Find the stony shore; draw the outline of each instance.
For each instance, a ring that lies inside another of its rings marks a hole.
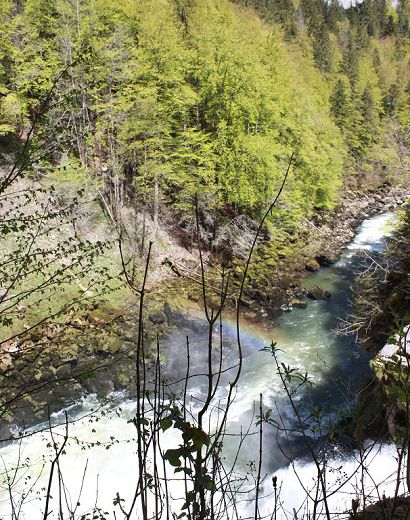
[[[259,276],[251,279],[249,285],[245,290],[244,301],[245,312],[254,317],[263,317],[267,315],[275,317],[281,314],[283,310],[291,308],[293,303],[296,308],[300,297],[304,292],[302,285],[303,280],[309,272],[317,271],[322,267],[329,266],[337,260],[345,246],[353,239],[358,227],[363,220],[377,214],[393,210],[403,204],[410,196],[410,189],[405,187],[392,187],[387,184],[371,191],[363,192],[346,191],[345,195],[339,204],[331,211],[316,213],[312,219],[303,219],[298,239],[292,246],[292,254],[276,262],[272,265],[269,258],[263,258],[262,254],[258,259],[258,266]]]

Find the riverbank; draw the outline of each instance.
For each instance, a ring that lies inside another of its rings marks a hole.
[[[408,340],[410,315],[409,283],[410,265],[410,204],[402,206],[399,219],[384,255],[373,255],[368,259],[369,269],[357,278],[354,291],[356,298],[355,319],[351,318],[350,330],[356,334],[361,346],[372,355],[373,378],[364,387],[358,397],[358,406],[354,424],[355,436],[364,437],[401,439],[407,435],[408,415],[407,410],[410,397],[408,382],[408,350],[405,346]]]
[[[311,272],[318,271],[321,267],[332,265],[339,257],[343,249],[352,239],[360,223],[365,219],[401,206],[410,195],[410,188],[403,186],[393,186],[386,184],[366,191],[347,191],[339,203],[332,211],[318,212],[310,219],[303,220],[297,237],[289,237],[287,243],[279,245],[272,241],[261,245],[256,252],[250,271],[251,273],[249,283],[245,288],[243,302],[245,313],[256,318],[265,316],[276,317],[282,314],[284,310],[291,310],[292,306],[297,307],[300,296],[306,293],[302,286],[304,278]],[[286,249],[286,255],[276,251]]]

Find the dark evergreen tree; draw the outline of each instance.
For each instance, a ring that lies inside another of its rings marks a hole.
[[[383,98],[383,112],[385,116],[392,116],[396,114],[398,108],[400,96],[400,88],[397,83],[393,83],[390,87],[388,92]]]
[[[358,71],[359,51],[359,47],[357,43],[357,39],[355,38],[354,33],[350,30],[347,35],[345,46],[342,50],[343,54],[343,59],[341,64],[341,68],[342,72],[346,75],[353,84],[356,82],[357,78]]]
[[[268,21],[272,21],[281,25],[284,30],[287,37],[294,37],[297,33],[297,13],[292,0],[234,0],[238,3],[247,7],[252,7],[256,9],[261,16]]]
[[[391,36],[395,34],[397,30],[393,15],[388,15],[387,20],[384,25],[383,32],[383,36]]]
[[[397,11],[398,15],[398,19],[397,30],[399,35],[405,37],[410,37],[410,0],[398,0]]]
[[[330,72],[332,67],[332,52],[329,34],[328,30],[322,25],[322,29],[315,34],[314,39],[313,47],[315,62],[317,66],[321,71],[326,72]]]
[[[348,96],[346,90],[345,84],[342,79],[337,80],[337,81],[332,94],[330,97],[331,107],[331,111],[334,117],[336,124],[342,129],[347,120],[349,111],[349,101]]]
[[[346,17],[346,12],[339,0],[332,0],[326,5],[325,18],[326,24],[329,30],[336,33],[338,30],[338,23],[343,21]]]
[[[362,126],[360,134],[360,139],[362,143],[363,150],[366,150],[370,144],[376,140],[377,126],[378,115],[371,86],[367,85],[361,97],[359,106],[362,122],[361,120]]]
[[[302,11],[303,19],[307,27],[309,35],[317,35],[322,29],[325,25],[326,17],[327,5],[324,0],[300,0],[300,6]]]
[[[271,9],[273,22],[274,21],[281,24],[285,31],[286,35],[291,37],[297,35],[297,24],[296,11],[292,0],[273,0]]]

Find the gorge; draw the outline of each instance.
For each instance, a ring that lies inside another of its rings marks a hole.
[[[230,465],[237,455],[237,438],[243,425],[249,425],[251,430],[241,446],[237,466],[238,473],[246,476],[248,463],[255,460],[254,422],[259,394],[263,395],[263,407],[273,409],[271,417],[281,416],[289,431],[279,433],[267,424],[264,433],[263,473],[276,475],[281,489],[279,519],[295,510],[304,515],[313,507],[295,478],[295,472],[305,483],[315,478],[315,469],[300,432],[292,432],[292,413],[269,353],[262,351],[271,341],[277,342],[280,349],[280,360],[309,373],[313,385],[305,388],[297,400],[302,414],[307,416],[314,407],[320,408],[331,424],[337,422],[355,401],[355,395],[370,372],[368,355],[349,337],[334,336],[334,329],[352,304],[350,287],[363,259],[360,255],[364,251],[383,251],[394,217],[392,212],[365,219],[352,241],[335,264],[309,276],[304,283],[306,288],[318,285],[332,293],[327,301],[308,301],[306,309],[295,309],[273,322],[266,319],[257,324],[245,319],[241,331],[244,354],[243,368],[236,395],[229,412],[223,449],[225,464]],[[117,492],[126,503],[130,502],[137,480],[135,426],[130,419],[136,414],[135,401],[119,393],[111,395],[108,405],[99,403],[95,396],[89,395],[67,410],[69,420],[69,439],[59,463],[64,484],[63,503],[67,500],[73,510],[78,496],[78,516],[85,515],[96,506],[111,514]],[[3,518],[13,518],[12,503],[22,518],[35,518],[44,509],[44,494],[52,452],[47,423],[31,429],[29,436],[0,449],[0,456],[4,467],[0,511]],[[333,513],[349,511],[361,470],[360,461],[354,447],[335,441],[329,450],[329,498]],[[368,501],[393,491],[396,449],[392,446],[368,442],[368,474],[365,485]],[[176,331],[174,336],[163,340],[164,372],[169,383],[186,373],[186,353],[183,334]],[[198,332],[190,334],[192,375],[204,364],[204,339]],[[230,372],[232,348],[228,346],[223,360],[221,380],[214,402],[223,403],[226,399],[227,386],[232,376]],[[189,408],[196,408],[205,394],[203,377],[191,377],[188,389]],[[265,514],[272,514],[272,484],[269,476],[263,481],[261,507]],[[177,430],[171,428],[162,434],[163,450],[177,447],[181,439]],[[235,323],[225,318],[223,324],[224,343],[235,343]],[[63,425],[52,430],[59,444],[64,434],[64,412],[52,414],[52,423]],[[236,506],[245,516],[249,512],[247,502],[254,495],[251,490]],[[178,498],[184,481],[175,482],[170,476],[171,496]],[[55,501],[60,493],[56,478],[51,494]],[[7,489],[12,475],[11,497]],[[241,485],[244,489],[253,487],[249,482]],[[78,478],[84,469],[84,482]],[[345,479],[340,490],[332,494]],[[340,465],[343,460],[343,473]]]

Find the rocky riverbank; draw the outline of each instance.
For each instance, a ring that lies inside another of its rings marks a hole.
[[[135,370],[137,357],[138,319],[135,307],[131,307],[126,314],[112,315],[109,309],[100,309],[98,313],[85,311],[67,317],[63,324],[48,324],[40,328],[24,343],[24,347],[4,346],[0,364],[0,439],[8,439],[17,424],[21,430],[48,419],[49,414],[68,406],[89,394],[96,394],[102,403],[114,392],[126,392],[131,398],[135,393]],[[154,299],[147,304],[144,325],[144,352],[146,360],[147,381],[155,358],[157,337],[162,342],[164,337],[170,336],[177,331],[181,334],[204,334],[207,329],[204,321],[182,313],[175,298],[175,309]]]
[[[345,246],[352,240],[357,228],[363,220],[380,213],[392,210],[402,205],[410,195],[410,188],[384,185],[365,192],[347,191],[341,201],[332,211],[316,213],[312,219],[303,219],[298,236],[289,239],[287,256],[273,260],[274,253],[267,254],[276,244],[263,244],[257,251],[248,285],[245,289],[244,300],[245,312],[256,317],[269,315],[273,317],[280,315],[284,310],[290,310],[293,306],[298,307],[301,295],[305,294],[301,284],[308,273],[330,265],[337,260]],[[313,299],[327,299],[330,295],[320,293],[320,287],[315,294],[307,295]]]
[[[408,362],[409,356],[407,343],[409,331],[408,325],[410,321],[410,284],[409,280],[410,266],[410,206],[406,204],[403,209],[398,227],[391,238],[386,253],[381,257],[376,257],[369,261],[371,267],[357,279],[355,291],[357,303],[355,311],[356,320],[350,325],[357,335],[361,344],[373,357],[374,376],[359,394],[356,416],[353,422],[356,436],[365,436],[380,439],[388,437],[396,439],[406,434],[408,421],[406,409],[410,398],[408,380]]]

